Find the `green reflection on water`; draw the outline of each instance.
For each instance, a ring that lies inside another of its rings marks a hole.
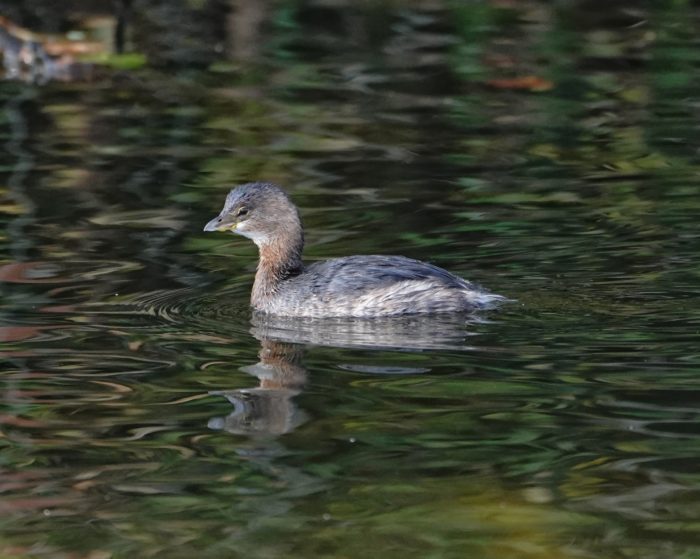
[[[697,101],[696,8],[681,2],[654,7],[595,10],[583,2],[551,8],[546,3],[455,5],[375,3],[373,8],[331,7],[314,2],[271,7],[265,46],[249,62],[216,60],[209,70],[202,47],[149,54],[150,67],[86,84],[2,85],[0,215],[2,396],[0,423],[0,555],[11,557],[233,557],[660,557],[689,558],[697,555],[698,338]],[[435,262],[515,300],[497,312],[467,320],[363,322],[256,321],[246,309],[256,252],[243,238],[206,238],[200,231],[232,184],[252,179],[278,180],[300,205],[307,228],[309,260],[355,253],[398,253]],[[549,80],[553,87],[530,91],[502,85],[524,75]]]

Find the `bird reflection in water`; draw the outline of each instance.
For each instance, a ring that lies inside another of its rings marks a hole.
[[[208,424],[211,429],[222,430],[235,434],[259,434],[280,435],[291,431],[306,420],[305,414],[297,408],[293,399],[302,389],[306,379],[306,371],[301,364],[303,353],[303,346],[262,339],[258,363],[240,369],[258,378],[259,387],[225,391],[215,391],[210,393],[225,396],[235,409],[228,416],[211,419]]]
[[[233,434],[278,436],[292,431],[308,418],[297,406],[293,398],[301,392],[307,379],[307,373],[302,363],[305,345],[318,345],[334,347],[419,352],[433,350],[468,350],[473,348],[466,341],[470,334],[467,326],[483,319],[475,317],[466,318],[462,315],[397,317],[381,319],[360,319],[356,318],[326,319],[292,318],[263,315],[253,315],[251,332],[260,342],[259,362],[240,369],[260,379],[258,387],[224,391],[215,391],[210,393],[224,396],[235,408],[228,416],[212,418],[208,424],[211,429],[222,430]],[[373,374],[416,374],[430,372],[426,367],[371,365],[364,364],[339,363],[338,368]]]

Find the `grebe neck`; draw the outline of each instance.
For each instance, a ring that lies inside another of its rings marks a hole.
[[[261,310],[265,308],[266,304],[276,293],[281,283],[285,280],[295,276],[303,271],[302,253],[304,243],[303,234],[300,227],[291,238],[286,237],[259,243],[259,260],[251,297],[251,303],[254,308]]]

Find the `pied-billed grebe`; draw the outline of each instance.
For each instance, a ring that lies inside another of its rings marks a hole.
[[[204,232],[229,231],[248,237],[258,246],[260,257],[251,296],[251,304],[255,311],[282,316],[323,317],[366,317],[395,316],[422,313],[467,312],[486,307],[505,298],[490,293],[434,265],[400,256],[369,255],[342,257],[304,266],[301,258],[304,242],[303,230],[297,209],[283,190],[271,183],[247,183],[231,190],[219,215],[205,225]]]

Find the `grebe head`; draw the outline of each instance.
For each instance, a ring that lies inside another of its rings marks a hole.
[[[283,190],[271,183],[248,183],[232,189],[227,196],[223,209],[217,217],[208,222],[204,228],[204,232],[221,231],[229,231],[249,238],[260,247],[278,243],[296,243],[302,234],[300,219],[296,208]]]

